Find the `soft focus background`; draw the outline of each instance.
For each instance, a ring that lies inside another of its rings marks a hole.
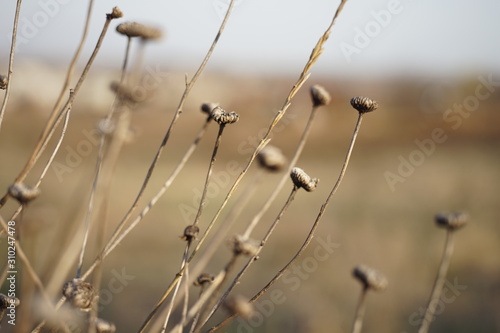
[[[349,332],[361,287],[351,276],[352,267],[363,262],[382,271],[390,281],[388,290],[368,296],[364,332],[416,332],[436,274],[446,234],[432,222],[436,212],[460,210],[470,214],[470,224],[458,233],[445,293],[430,332],[500,332],[500,195],[500,113],[500,44],[496,42],[500,24],[496,17],[500,9],[498,1],[374,1],[350,0],[339,18],[323,54],[270,141],[291,157],[307,120],[311,105],[308,88],[321,83],[332,95],[332,103],[320,110],[305,150],[297,165],[321,181],[314,193],[299,192],[260,257],[235,291],[251,298],[298,250],[339,173],[357,116],[349,104],[351,96],[368,96],[378,101],[381,108],[365,117],[346,178],[328,209],[313,242],[288,275],[274,286],[274,299],[270,294],[257,305],[260,315],[252,322],[235,321],[228,332]],[[114,32],[114,26],[129,19],[162,27],[167,37],[146,46],[138,90],[148,98],[133,111],[130,143],[125,146],[113,179],[109,218],[110,225],[115,226],[131,204],[177,106],[184,87],[184,75],[192,76],[214,37],[229,1],[134,1],[96,2],[88,42],[80,62],[82,67],[93,48],[106,13],[117,4],[126,16],[113,23],[94,67],[76,101],[65,140],[41,188],[43,195],[27,207],[21,218],[22,243],[52,296],[59,297],[60,284],[53,282],[54,275],[64,281],[74,275],[69,245],[79,243],[81,235],[72,236],[83,223],[98,149],[92,130],[113,104],[109,84],[119,79],[119,70],[125,48],[125,39]],[[156,192],[186,150],[206,117],[198,110],[202,102],[213,101],[240,114],[240,121],[226,128],[201,229],[207,225],[262,134],[282,104],[337,7],[338,1],[289,1],[239,0],[210,63],[191,93],[144,198],[148,199]],[[212,124],[196,153],[170,189],[139,226],[105,262],[101,317],[116,323],[119,332],[135,332],[176,273],[184,244],[178,237],[195,216],[191,214],[203,184],[217,128]],[[0,133],[0,188],[6,189],[26,162],[60,90],[69,62],[80,38],[87,2],[51,0],[23,4],[11,97]],[[280,175],[266,174],[262,185],[226,238],[243,230],[278,182]],[[0,73],[6,73],[14,3],[0,4]],[[26,276],[17,282],[23,305],[18,311],[19,320],[42,313],[32,295],[31,280]],[[252,236],[260,238],[278,213],[293,185],[290,181]],[[217,273],[230,258],[230,250],[224,241],[207,271]],[[254,165],[221,217],[225,218],[258,169]],[[17,206],[11,201],[0,212],[7,220]],[[20,321],[16,329],[21,333],[31,329]],[[72,266],[69,272],[58,266],[59,260]],[[134,47],[131,67],[140,58]],[[14,331],[3,319],[2,331]],[[89,251],[88,262],[94,258],[96,249]],[[40,173],[41,167],[34,171],[29,183]],[[222,319],[227,313],[222,309],[215,318]]]

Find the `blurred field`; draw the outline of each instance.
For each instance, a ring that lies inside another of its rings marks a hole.
[[[389,288],[382,293],[369,295],[364,332],[415,332],[418,324],[420,309],[426,305],[444,244],[445,231],[434,226],[433,217],[438,211],[461,210],[470,214],[470,224],[458,233],[448,279],[460,288],[447,292],[452,300],[444,304],[430,332],[500,332],[500,153],[500,86],[455,129],[443,117],[443,111],[473,94],[478,84],[475,76],[457,83],[456,93],[432,110],[422,110],[421,97],[424,84],[412,78],[397,78],[380,81],[334,81],[316,77],[315,72],[296,98],[270,142],[291,156],[308,116],[310,107],[308,87],[319,82],[332,94],[333,102],[319,113],[304,153],[297,165],[321,180],[318,189],[313,193],[299,192],[265,249],[235,292],[251,297],[289,260],[301,244],[338,175],[357,115],[348,102],[352,96],[365,95],[379,101],[380,109],[365,116],[346,178],[324,217],[315,239],[294,270],[274,287],[280,304],[269,305],[270,294],[261,304],[262,323],[235,321],[227,332],[346,332],[350,330],[361,287],[351,276],[351,269],[363,262],[382,271],[389,279]],[[177,272],[184,243],[178,239],[189,222],[181,212],[183,205],[192,206],[197,191],[201,191],[217,128],[213,123],[196,153],[171,188],[140,225],[105,262],[103,288],[122,270],[133,277],[103,308],[102,316],[116,323],[119,332],[134,332]],[[117,73],[104,71],[93,74],[86,84],[87,91],[76,100],[68,132],[55,162],[65,165],[82,142],[90,141],[90,150],[70,172],[62,174],[51,169],[41,188],[43,195],[31,204],[22,216],[22,242],[41,277],[47,281],[55,268],[52,258],[64,258],[65,244],[77,241],[70,238],[77,224],[82,225],[94,170],[97,148],[84,133],[92,131],[111,103],[111,94],[106,88]],[[236,176],[234,165],[239,172],[246,162],[259,132],[266,128],[294,82],[294,77],[235,77],[228,74],[210,73],[201,78],[186,106],[147,191],[147,200],[153,195],[173,169],[204,120],[198,106],[204,101],[218,101],[225,109],[239,112],[240,122],[227,127],[215,168],[215,189],[201,221],[202,231],[210,220]],[[169,73],[150,99],[134,111],[132,126],[133,140],[124,148],[112,185],[109,220],[115,226],[132,202],[173,114],[183,87],[183,74]],[[0,188],[6,189],[26,161],[40,133],[53,100],[43,95],[37,105],[37,96],[20,75],[16,84],[26,88],[13,98],[0,133],[0,154],[2,161]],[[386,172],[398,173],[402,158],[408,160],[419,148],[415,141],[428,142],[435,128],[440,128],[445,136],[410,174],[391,186],[386,179]],[[277,183],[279,175],[269,173],[229,235],[242,231]],[[280,209],[292,187],[291,181],[263,220],[254,237],[261,237]],[[207,271],[217,273],[230,258],[229,246],[222,246]],[[334,251],[318,260],[318,247],[327,242],[336,243]],[[254,166],[233,199],[240,195],[257,170]],[[21,300],[20,316],[30,314],[30,300]],[[11,201],[0,213],[6,220],[16,207]],[[28,291],[30,282],[26,276],[21,288]],[[49,290],[57,297],[60,286],[54,285]],[[234,204],[232,200],[223,214],[223,219]],[[221,319],[227,313],[221,310],[216,319]],[[90,262],[96,253],[94,249],[87,258]],[[73,274],[74,263],[67,277]]]

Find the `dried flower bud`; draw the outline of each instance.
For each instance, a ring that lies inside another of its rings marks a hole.
[[[290,176],[295,186],[299,188],[303,188],[307,191],[310,192],[315,190],[319,181],[320,180],[316,178],[312,178],[308,175],[301,169],[297,167],[294,167],[291,172]]]
[[[279,171],[283,168],[287,161],[285,157],[279,148],[269,145],[265,147],[258,153],[257,158],[260,165],[268,170],[273,171]]]
[[[112,12],[108,14],[105,15],[107,15],[107,19],[110,20],[119,18],[123,17],[123,14],[121,10],[117,7],[113,7]]]
[[[228,112],[224,110],[221,107],[217,106],[211,111],[211,116],[213,120],[217,122],[219,125],[223,125],[230,124],[237,122],[239,119],[239,115],[235,112]]]
[[[456,230],[466,225],[468,218],[467,214],[460,212],[455,212],[451,213],[438,213],[435,217],[435,221],[438,226],[443,227],[451,231]]]
[[[247,320],[251,318],[251,317],[255,312],[253,304],[249,302],[246,298],[240,295],[228,298],[224,303],[225,307],[231,312],[240,315],[243,319]]]
[[[186,227],[184,231],[184,235],[180,238],[182,239],[189,242],[196,238],[199,232],[199,227],[194,225],[190,225]]]
[[[371,268],[364,265],[359,265],[354,268],[353,272],[353,276],[360,281],[363,285],[365,289],[372,289],[376,291],[381,291],[385,289],[388,284],[387,280],[381,273],[376,270]]]
[[[202,112],[207,113],[209,115],[211,114],[213,109],[218,106],[218,103],[210,102],[206,102],[201,105],[201,108]]]
[[[75,279],[66,282],[63,287],[62,293],[68,300],[72,305],[84,311],[90,311],[95,296],[95,292],[93,287],[91,284],[80,279]]]
[[[193,284],[196,286],[204,286],[213,282],[214,278],[214,276],[208,273],[203,273],[198,276],[198,277],[194,282]]]
[[[159,39],[162,37],[162,33],[159,29],[151,27],[135,22],[128,22],[117,25],[116,31],[128,37],[139,37],[145,40],[150,40]]]
[[[357,97],[352,98],[350,102],[353,108],[355,109],[360,113],[364,113],[371,112],[377,109],[378,107],[378,103],[373,100],[369,98],[359,96]]]
[[[0,89],[5,90],[7,88],[8,82],[8,77],[4,75],[0,75]]]
[[[23,183],[15,183],[9,187],[8,192],[10,196],[16,199],[19,203],[24,204],[25,204],[33,200],[38,197],[40,193],[40,189],[28,186]]]
[[[96,332],[99,333],[114,333],[116,330],[116,326],[112,323],[99,318],[98,317],[95,321]]]
[[[249,256],[255,256],[258,252],[260,245],[257,241],[253,240],[254,239],[244,238],[245,237],[238,235],[236,235],[232,238],[233,252],[236,256],[241,254]]]
[[[8,308],[12,308],[12,305],[17,308],[20,304],[20,300],[17,298],[8,297],[7,295],[3,294],[0,293],[0,321],[1,321],[6,312]]]
[[[110,84],[110,88],[116,95],[119,98],[123,101],[135,104],[144,100],[144,96],[139,96],[138,94],[134,93],[134,90],[127,86],[115,81]]]
[[[327,105],[330,103],[331,99],[330,95],[323,87],[318,85],[315,85],[310,88],[311,97],[313,102],[314,107]]]

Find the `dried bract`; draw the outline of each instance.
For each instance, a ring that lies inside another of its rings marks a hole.
[[[0,89],[5,90],[7,88],[8,82],[8,77],[4,75],[0,75]]]
[[[128,37],[139,37],[145,40],[153,40],[162,38],[162,33],[159,29],[152,27],[147,26],[136,22],[124,22],[126,23],[119,24],[116,29],[117,32],[124,35]]]
[[[108,14],[105,15],[107,15],[107,19],[110,20],[119,18],[123,17],[123,13],[118,7],[114,7],[112,10],[112,12]]]
[[[303,188],[307,191],[310,192],[315,190],[319,181],[320,180],[316,178],[312,178],[306,173],[301,169],[297,167],[294,167],[291,172],[290,176],[295,186],[299,188]]]
[[[387,288],[388,282],[386,278],[382,274],[376,270],[371,268],[364,265],[359,265],[354,268],[353,272],[353,276],[360,281],[363,285],[365,289],[372,289],[376,291],[381,291]]]
[[[66,282],[63,287],[62,292],[63,294],[72,305],[84,311],[90,311],[95,295],[94,287],[91,284],[80,279],[75,279]]]
[[[239,119],[239,115],[235,112],[228,112],[224,110],[221,107],[217,106],[211,111],[211,116],[213,120],[217,122],[219,125],[223,125],[230,124],[237,122]]]
[[[310,88],[311,97],[313,102],[314,107],[327,105],[330,103],[331,99],[330,95],[326,90],[326,89],[321,86],[317,85],[315,85]]]
[[[445,228],[451,231],[456,230],[465,226],[468,220],[468,215],[462,212],[458,212],[448,213],[443,212],[439,213],[435,216],[435,221],[438,226]]]
[[[40,189],[38,188],[28,186],[21,182],[17,182],[19,183],[15,183],[9,187],[8,192],[10,196],[16,199],[19,203],[24,204],[25,204],[33,200],[38,197],[40,193]]]
[[[280,149],[274,146],[269,145],[265,147],[258,153],[257,158],[260,165],[264,168],[270,171],[280,171],[285,165],[287,161],[286,157],[285,157]]]
[[[352,98],[350,102],[353,108],[355,109],[360,113],[364,113],[371,112],[377,109],[378,107],[378,103],[373,100],[367,97],[365,97],[360,96]]]

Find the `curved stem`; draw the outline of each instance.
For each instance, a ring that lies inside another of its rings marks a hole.
[[[363,321],[365,310],[366,297],[368,289],[367,287],[363,287],[363,289],[357,306],[356,313],[353,325],[352,332],[353,333],[360,333],[362,328]]]
[[[444,283],[445,283],[447,271],[449,266],[451,257],[453,252],[454,244],[454,232],[448,229],[446,238],[445,245],[441,261],[431,294],[426,310],[424,317],[419,328],[418,333],[427,333],[431,323],[434,317],[435,311],[440,298]]]

